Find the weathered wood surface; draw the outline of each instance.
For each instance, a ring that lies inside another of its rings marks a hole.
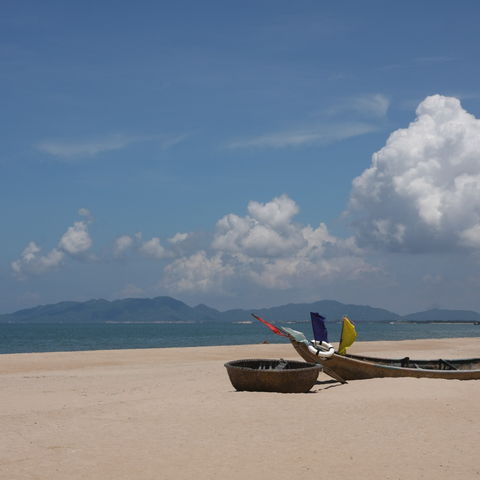
[[[434,360],[417,360],[406,357],[401,359],[390,359],[370,357],[355,355],[342,355],[334,354],[330,359],[322,359],[311,353],[305,344],[297,342],[293,339],[289,339],[302,358],[308,362],[315,362],[323,365],[327,374],[329,370],[345,380],[351,380],[375,378],[394,377],[435,378],[465,380],[480,379],[480,358],[455,360],[438,359]]]

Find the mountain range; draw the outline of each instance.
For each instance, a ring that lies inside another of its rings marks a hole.
[[[289,304],[274,307],[257,309],[232,309],[223,312],[202,304],[192,307],[172,297],[161,296],[154,298],[133,298],[110,301],[102,299],[95,299],[83,302],[66,301],[55,304],[43,305],[17,311],[13,313],[0,315],[0,323],[150,323],[173,322],[243,322],[251,319],[250,314],[254,313],[274,322],[296,322],[309,321],[309,311],[318,312],[330,321],[337,321],[345,314],[355,321],[469,321],[476,322],[480,321],[480,313],[474,311],[433,309],[403,316],[387,310],[366,305],[345,304],[331,300],[321,300],[313,303]]]

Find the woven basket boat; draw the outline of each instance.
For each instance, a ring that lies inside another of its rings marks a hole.
[[[297,361],[292,361],[265,359],[244,359],[225,363],[226,368],[231,382],[235,389],[241,391],[256,391],[290,393],[301,393],[308,392],[314,385],[321,369],[320,365],[313,363],[308,363]]]

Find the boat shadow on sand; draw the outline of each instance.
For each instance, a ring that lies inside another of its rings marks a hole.
[[[342,383],[336,380],[332,379],[328,380],[317,380],[315,383],[316,389],[308,393],[315,393],[341,386],[345,386],[349,384],[347,383]]]

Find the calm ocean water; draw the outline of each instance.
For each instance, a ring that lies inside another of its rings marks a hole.
[[[249,344],[261,343],[266,340],[271,343],[281,343],[287,341],[273,334],[262,324],[256,322],[249,324],[215,323],[193,324],[0,324],[0,353],[15,353],[140,348],[180,347]],[[480,326],[469,324],[419,324],[364,322],[357,322],[358,340],[368,341],[375,340],[392,340],[433,338],[480,337]],[[341,323],[328,323],[329,339],[333,343],[339,340]],[[287,324],[290,327],[303,332],[308,338],[312,338],[310,322]]]

